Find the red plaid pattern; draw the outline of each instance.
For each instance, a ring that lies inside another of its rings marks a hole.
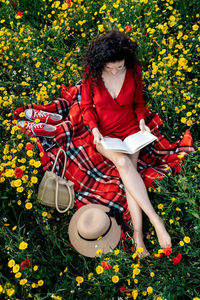
[[[113,163],[97,152],[91,142],[92,137],[88,128],[83,123],[80,109],[81,89],[81,85],[71,86],[67,88],[63,85],[62,88],[61,97],[51,102],[47,105],[42,106],[31,104],[17,109],[14,114],[14,117],[19,119],[19,113],[28,108],[33,108],[56,113],[62,114],[63,120],[57,128],[57,136],[51,141],[41,137],[37,137],[37,144],[40,151],[45,154],[41,157],[41,161],[44,171],[51,168],[56,156],[57,152],[60,146],[65,150],[68,158],[65,176],[75,183],[76,207],[78,208],[84,204],[93,203],[98,203],[109,207],[123,213],[127,211],[127,205],[123,183],[121,181],[117,170]],[[193,140],[189,131],[186,131],[183,139],[172,144],[162,135],[159,129],[163,122],[158,115],[150,112],[145,122],[150,128],[152,133],[158,137],[158,141],[151,145],[141,150],[138,165],[138,169],[145,183],[146,187],[154,186],[156,180],[160,180],[165,178],[168,172],[176,173],[181,171],[181,167],[184,162],[184,158],[190,151],[194,151],[193,144]],[[56,167],[56,171],[60,174],[62,167],[62,156]],[[178,156],[182,154],[182,159]]]

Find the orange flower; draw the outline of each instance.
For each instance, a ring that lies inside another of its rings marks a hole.
[[[22,19],[23,14],[24,13],[19,11],[17,14],[18,17],[19,15]]]
[[[165,256],[169,256],[172,252],[172,248],[167,248],[163,249],[163,251],[165,255]]]
[[[33,149],[33,145],[31,143],[27,143],[26,146],[26,150],[32,150]]]
[[[105,261],[101,261],[102,267],[106,270],[108,270],[112,268],[112,266]]]
[[[127,25],[125,29],[126,29],[125,32],[127,33],[131,31],[132,29],[132,27],[128,25]]]

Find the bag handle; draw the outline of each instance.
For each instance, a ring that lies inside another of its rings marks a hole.
[[[68,189],[70,198],[68,206],[64,210],[60,210],[58,206],[58,180],[56,176],[55,178],[56,182],[55,197],[55,206],[58,212],[61,213],[65,213],[71,206],[73,200],[72,197],[72,193],[70,188],[67,183],[68,182],[63,182],[63,186],[64,184]]]
[[[59,148],[59,151],[57,153],[56,158],[51,171],[54,172],[55,167],[59,156],[62,151],[64,154],[64,164],[63,171],[61,177],[62,179],[64,176],[64,174],[66,169],[67,157],[65,151],[61,148]]]

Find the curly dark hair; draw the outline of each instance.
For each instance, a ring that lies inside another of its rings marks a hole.
[[[87,70],[86,71],[85,80],[90,76],[95,81],[97,80],[98,76],[100,76],[106,63],[119,61],[125,59],[125,66],[129,68],[134,69],[134,65],[140,65],[137,56],[137,49],[138,47],[136,42],[134,42],[129,38],[124,33],[117,30],[111,30],[109,31],[105,31],[97,35],[97,36],[91,43],[83,55],[83,71]]]

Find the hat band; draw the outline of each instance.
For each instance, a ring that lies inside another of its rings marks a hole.
[[[78,235],[84,240],[89,241],[95,241],[99,239],[100,238],[104,237],[109,231],[112,225],[112,221],[110,217],[111,216],[108,216],[110,221],[109,227],[108,228],[105,233],[98,237],[99,238],[90,239],[84,238],[78,231]]]

